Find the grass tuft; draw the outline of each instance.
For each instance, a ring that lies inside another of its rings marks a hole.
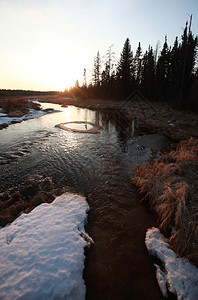
[[[180,142],[176,147],[176,149],[164,154],[156,160],[150,160],[149,164],[141,166],[137,168],[136,177],[132,179],[132,183],[138,186],[139,190],[142,195],[142,201],[148,203],[150,207],[156,214],[159,224],[159,228],[169,239],[170,247],[179,255],[187,258],[196,265],[198,266],[198,183],[198,139],[190,138],[189,140]]]

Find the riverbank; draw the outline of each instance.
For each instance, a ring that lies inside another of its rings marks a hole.
[[[74,99],[58,95],[53,95],[51,96],[43,96],[38,99],[41,102],[48,102],[60,104],[64,106],[67,105],[72,105],[83,108],[94,109],[116,110],[120,110],[125,113],[129,117],[136,121],[136,125],[140,130],[142,132],[149,133],[153,132],[162,134],[170,138],[175,141],[179,142],[180,140],[187,139],[191,137],[198,138],[198,121],[197,114],[189,111],[178,111],[163,103],[151,102],[145,101],[141,99],[136,100],[124,101],[113,100],[91,99]]]
[[[23,121],[36,118],[44,115],[48,113],[54,112],[54,110],[52,109],[42,109],[40,104],[37,101],[38,99],[34,97],[27,98],[23,97],[10,97],[8,98],[0,99],[0,130],[5,128],[12,124],[19,123]]]
[[[198,196],[198,186],[197,188],[198,176],[197,172],[198,166],[198,140],[192,138],[189,140],[178,143],[175,148],[166,153],[164,153],[157,159],[151,159],[147,165],[142,165],[137,168],[136,175],[131,181],[139,188],[139,191],[142,196],[142,201],[147,203],[151,209],[155,212],[158,220],[158,226],[162,233],[166,236],[172,249],[181,257],[185,257],[198,266]]]
[[[72,105],[78,107],[92,109],[119,110],[123,112],[129,117],[135,121],[135,126],[139,129],[141,133],[159,133],[164,135],[168,137],[177,142],[191,137],[198,138],[198,121],[197,114],[189,111],[180,111],[176,110],[165,104],[161,103],[144,101],[142,99],[126,101],[94,99],[82,99],[78,98],[74,99],[69,97],[67,97],[60,93],[61,94],[49,95],[24,97],[7,97],[2,101],[13,99],[25,101],[26,99],[35,100],[42,102],[59,104],[63,106]]]

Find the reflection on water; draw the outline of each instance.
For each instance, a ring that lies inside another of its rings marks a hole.
[[[127,143],[130,139],[135,137],[135,133],[134,120],[129,119],[121,110],[119,111],[107,111],[102,114],[102,120],[105,124],[105,128],[109,131],[109,128],[115,128],[117,137],[117,141],[123,151],[126,151],[127,145]]]
[[[87,299],[134,299],[136,293],[140,299],[148,299],[148,294],[152,293],[151,299],[159,299],[160,296],[151,263],[144,247],[144,237],[146,228],[153,225],[152,219],[138,202],[136,192],[130,182],[131,174],[135,169],[137,163],[148,157],[150,151],[140,147],[134,142],[136,135],[134,121],[127,118],[122,112],[114,111],[97,111],[72,107],[63,108],[58,105],[42,103],[43,108],[52,108],[62,111],[35,119],[12,125],[5,129],[0,131],[0,180],[1,184],[0,192],[23,181],[27,175],[36,174],[51,177],[55,187],[67,187],[69,191],[82,194],[86,196],[90,206],[89,222],[88,229],[90,234],[95,242],[94,246],[89,250],[86,263],[85,278],[87,286]],[[96,135],[65,131],[54,126],[59,123],[71,122],[74,121],[92,122],[102,126],[103,130]]]

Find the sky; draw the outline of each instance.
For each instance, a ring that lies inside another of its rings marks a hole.
[[[130,39],[131,47],[134,54],[140,41],[144,53],[150,44],[155,49],[158,40],[162,48],[166,34],[169,45],[173,45],[176,36],[181,37],[186,21],[189,20],[189,15],[193,13],[192,28],[194,35],[198,35],[198,0],[192,0],[103,0],[0,0],[0,89],[16,89],[50,91],[54,90],[61,91],[75,84],[76,79],[82,84],[84,67],[87,72],[87,82],[91,79],[94,58],[99,50],[102,63],[110,46],[115,53],[115,60],[119,60],[126,38]]]

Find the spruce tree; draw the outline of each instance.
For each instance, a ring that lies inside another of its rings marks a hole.
[[[127,38],[124,44],[123,50],[121,54],[120,60],[118,64],[117,73],[117,80],[119,87],[119,96],[125,98],[130,94],[132,86],[133,67],[133,54],[131,50],[131,46],[130,43],[129,38]]]
[[[180,108],[184,106],[188,106],[187,102],[189,90],[194,76],[194,69],[196,60],[196,56],[198,44],[198,39],[197,35],[194,39],[190,26],[191,26],[191,21],[189,27],[187,22],[182,37],[182,43],[180,47],[180,63],[179,82],[179,86],[180,84],[179,91],[178,104],[178,108]]]
[[[168,72],[168,80],[166,83],[167,94],[168,100],[171,103],[175,106],[175,104],[177,101],[179,94],[179,87],[180,59],[180,46],[178,42],[178,37],[176,37],[174,43],[174,45],[172,49],[170,49],[169,57]]]
[[[83,77],[83,88],[87,88],[87,83],[86,72],[86,68],[84,68]]]
[[[170,50],[168,46],[167,40],[167,36],[165,36],[165,41],[160,55],[158,59],[156,70],[156,90],[158,98],[161,98],[162,101],[166,101],[167,99],[167,93],[166,95],[168,83],[169,82],[170,68],[169,64],[170,60]]]
[[[141,86],[143,91],[146,96],[149,97],[153,96],[154,86],[155,68],[155,61],[153,49],[149,44],[148,52],[147,50],[145,54],[144,54],[142,62],[142,70],[141,79],[142,77]]]
[[[170,53],[170,81],[172,85],[176,84],[178,75],[180,59],[180,48],[178,42],[178,37],[176,37],[174,43],[174,45]]]
[[[141,71],[142,55],[142,51],[140,42],[139,41],[138,47],[136,51],[136,52],[134,60],[134,74],[135,78],[136,88],[138,88],[141,82]]]
[[[115,62],[115,53],[116,52],[112,51],[112,47],[115,45],[113,44],[108,48],[105,58],[105,62],[106,70],[107,68],[109,72],[108,75],[109,79],[110,79],[113,72],[114,72]]]
[[[100,86],[100,82],[101,70],[101,61],[99,51],[98,51],[96,56],[94,60],[94,65],[92,77],[93,86],[98,87]]]

